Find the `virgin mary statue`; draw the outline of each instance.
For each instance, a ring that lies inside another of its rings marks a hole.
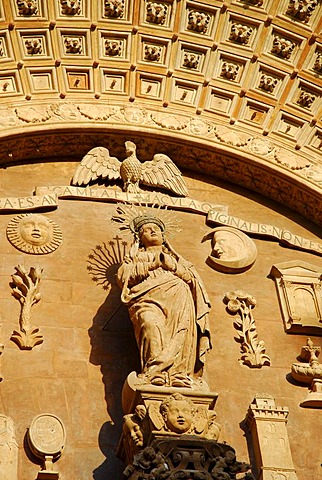
[[[209,301],[204,287],[192,264],[175,252],[165,237],[165,224],[156,214],[146,213],[132,218],[130,225],[134,238],[129,254],[125,256],[117,274],[117,281],[122,290],[121,297],[122,302],[127,305],[140,354],[142,371],[139,376],[145,382],[153,385],[195,388],[202,383],[202,369],[206,352],[210,349],[210,334],[208,324]]]

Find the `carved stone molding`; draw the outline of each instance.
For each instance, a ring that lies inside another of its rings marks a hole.
[[[312,154],[308,155],[303,152],[279,147],[278,139],[271,140],[248,134],[233,126],[226,126],[216,123],[213,118],[187,115],[176,115],[174,110],[159,111],[143,106],[102,102],[98,107],[90,103],[78,103],[59,101],[51,104],[23,106],[12,109],[5,107],[0,107],[0,124],[4,125],[7,136],[3,138],[0,147],[0,163],[13,163],[17,161],[50,157],[57,157],[66,153],[66,144],[71,155],[80,157],[98,144],[97,139],[102,138],[100,143],[107,145],[111,142],[119,148],[125,130],[131,126],[133,135],[142,146],[142,150],[150,151],[153,144],[163,143],[160,136],[167,132],[171,137],[167,149],[176,155],[178,163],[188,169],[201,169],[204,173],[239,184],[290,207],[318,224],[322,224],[320,212],[322,208],[321,194],[322,186],[317,175],[306,175],[313,166]],[[64,127],[64,131],[52,133],[51,125],[56,125],[60,128]],[[15,136],[23,127],[25,132],[17,143]],[[314,138],[317,148],[322,145],[317,132]],[[183,145],[181,140],[189,138],[189,144]],[[95,129],[95,138],[90,132],[91,128]],[[112,135],[106,136],[107,128]],[[316,158],[314,169],[318,169]],[[294,182],[294,173],[298,182]],[[84,124],[88,133],[84,132]]]
[[[1,480],[18,480],[18,458],[19,448],[15,436],[15,427],[12,419],[0,413],[0,456],[1,476]]]
[[[250,435],[254,453],[257,471],[257,477],[261,480],[283,479],[284,480],[297,480],[297,476],[295,471],[290,448],[286,424],[287,424],[288,408],[277,406],[273,397],[265,394],[263,395],[257,394],[249,407],[245,420],[244,427],[246,431]],[[275,448],[277,444],[280,448]]]
[[[38,473],[37,480],[58,480],[59,474],[53,462],[57,460],[61,455],[65,445],[66,435],[64,424],[57,416],[50,414],[40,414],[32,420],[27,437],[29,447],[36,456],[42,460],[42,469]]]
[[[16,273],[12,275],[12,295],[21,303],[21,310],[19,322],[20,330],[12,333],[11,340],[14,342],[23,350],[29,350],[43,342],[43,336],[39,333],[39,329],[31,324],[31,310],[32,306],[39,302],[41,298],[41,294],[39,292],[39,284],[42,274],[42,270],[38,267],[31,267],[29,271],[22,265],[15,266]]]
[[[305,407],[322,408],[322,364],[319,363],[318,358],[321,352],[321,347],[315,346],[311,338],[308,338],[306,346],[303,346],[299,357],[300,363],[293,363],[291,371],[292,376],[297,382],[311,385],[310,386],[310,391],[305,400],[299,406]]]
[[[234,325],[238,333],[239,337],[237,341],[241,344],[241,354],[240,362],[252,368],[260,368],[265,365],[270,366],[270,358],[265,352],[265,345],[264,341],[258,341],[258,337],[255,322],[252,314],[252,310],[257,303],[254,297],[244,292],[237,291],[235,292],[226,292],[224,299],[224,303],[227,304],[227,309],[229,313],[234,314],[238,313],[240,318],[234,321]]]
[[[322,274],[321,270],[313,265],[303,262],[292,261],[275,265],[271,269],[270,275],[274,278],[276,285],[279,300],[286,332],[291,333],[322,335],[322,295],[321,284]]]

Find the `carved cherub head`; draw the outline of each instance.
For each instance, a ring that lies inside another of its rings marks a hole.
[[[180,434],[188,432],[192,427],[195,412],[195,408],[193,402],[182,395],[178,393],[175,393],[163,401],[160,407],[160,411],[162,415],[166,425],[167,429],[176,433],[180,433]]]

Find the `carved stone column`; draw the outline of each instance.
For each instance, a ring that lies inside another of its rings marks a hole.
[[[266,395],[264,396],[256,396],[250,405],[245,421],[245,425],[250,434],[256,462],[256,466],[259,473],[258,480],[298,480],[293,463],[286,426],[289,410],[285,407],[276,406],[275,401],[272,396]]]

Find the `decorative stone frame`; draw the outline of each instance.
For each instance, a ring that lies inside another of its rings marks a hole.
[[[275,281],[284,322],[285,332],[290,333],[322,335],[322,291],[321,286],[322,274],[321,269],[305,262],[297,261],[290,261],[272,267],[270,275]]]

